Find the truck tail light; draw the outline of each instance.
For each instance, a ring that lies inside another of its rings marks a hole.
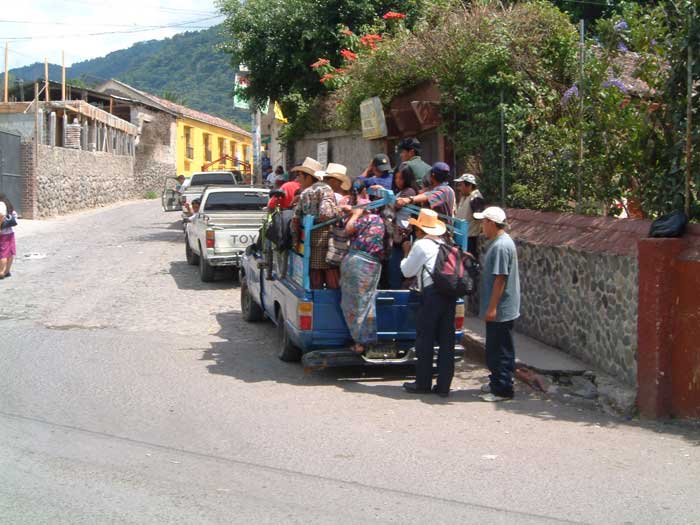
[[[215,246],[215,232],[212,230],[207,230],[206,233],[206,244],[207,248],[214,248]]]
[[[313,328],[313,303],[309,302],[300,302],[298,306],[298,316],[299,326],[302,331],[311,331]]]
[[[464,318],[465,310],[464,304],[456,305],[455,322],[455,330],[462,330],[464,322]]]

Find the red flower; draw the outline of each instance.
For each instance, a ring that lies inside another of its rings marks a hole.
[[[329,60],[324,58],[320,58],[317,62],[313,63],[310,67],[315,69],[329,64],[330,62]]]
[[[345,59],[349,61],[353,61],[357,59],[357,54],[348,49],[342,49],[340,52],[341,56]]]
[[[330,73],[327,73],[320,78],[320,82],[323,83],[324,83],[331,80],[335,77],[335,75]]]
[[[398,19],[405,19],[407,15],[398,12],[390,11],[383,16],[384,21],[385,20]]]
[[[337,68],[336,70],[336,74],[344,74],[350,70],[347,68]]]
[[[369,47],[373,50],[376,50],[377,46],[376,45],[377,42],[382,40],[381,35],[375,34],[369,34],[363,35],[360,39],[360,43],[364,46]]]
[[[342,30],[341,29],[341,33],[346,35],[348,36],[352,36],[355,34],[350,29],[346,28]]]

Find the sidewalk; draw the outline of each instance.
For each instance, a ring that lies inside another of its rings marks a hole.
[[[548,374],[556,373],[569,374],[580,374],[591,369],[581,361],[557,349],[525,335],[515,332],[514,336],[516,352],[516,362],[538,372]],[[464,333],[466,338],[474,344],[483,348],[485,341],[485,322],[477,317],[464,317]]]
[[[516,377],[534,388],[551,395],[595,403],[605,411],[617,415],[631,416],[636,410],[636,389],[623,384],[608,375],[601,373],[574,357],[564,352],[525,335],[514,332],[517,371]],[[485,323],[481,319],[467,316],[464,320],[464,334],[463,343],[468,356],[484,361],[485,333]]]

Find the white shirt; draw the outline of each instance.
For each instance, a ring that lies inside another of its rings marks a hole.
[[[181,194],[182,193],[189,187],[191,182],[191,178],[186,178],[185,180],[179,188],[178,190]]]
[[[402,273],[406,277],[412,277],[422,274],[418,281],[419,290],[434,284],[429,272],[433,272],[435,267],[437,256],[439,252],[439,247],[438,243],[442,244],[443,240],[430,236],[416,241],[413,245],[407,257],[402,260],[400,265]]]

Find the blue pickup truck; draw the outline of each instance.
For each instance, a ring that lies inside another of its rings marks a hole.
[[[284,361],[301,361],[305,368],[321,368],[338,366],[407,364],[415,361],[415,318],[420,296],[413,290],[379,290],[376,301],[378,343],[361,356],[349,349],[352,341],[340,307],[340,290],[326,289],[310,289],[309,262],[311,231],[324,224],[314,224],[313,217],[305,217],[303,223],[303,244],[296,249],[275,253],[271,262],[259,246],[251,246],[242,260],[240,286],[242,315],[247,322],[257,322],[269,318],[276,325],[278,357]],[[449,226],[456,242],[466,248],[467,222],[452,218],[453,224]],[[457,302],[455,329],[459,339],[464,317],[464,303],[460,298]],[[373,201],[369,206],[378,207],[394,203],[394,193],[383,190],[381,199]],[[459,345],[455,348],[457,357],[463,355],[463,348]],[[417,215],[420,209],[410,206],[410,212]]]

